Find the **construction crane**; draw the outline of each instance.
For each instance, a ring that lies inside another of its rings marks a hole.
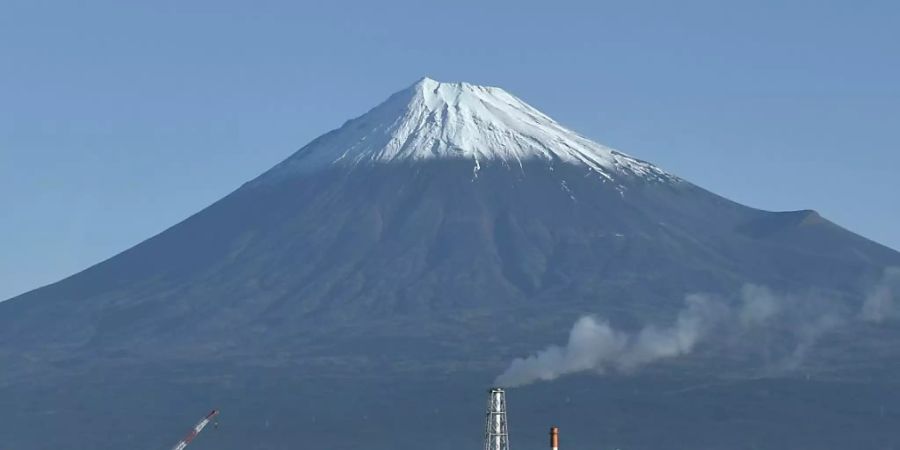
[[[219,410],[213,410],[197,423],[188,433],[185,437],[174,446],[172,450],[184,450],[191,441],[219,414]]]

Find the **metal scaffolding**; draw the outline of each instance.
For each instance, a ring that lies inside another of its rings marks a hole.
[[[507,415],[507,407],[505,391],[501,388],[491,388],[489,392],[485,422],[485,431],[484,450],[509,450]]]

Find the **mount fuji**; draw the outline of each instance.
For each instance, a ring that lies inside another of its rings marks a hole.
[[[747,338],[710,339],[691,353],[628,373],[581,373],[509,390],[511,442],[522,449],[542,448],[547,426],[560,425],[567,446],[634,449],[677,448],[832,449],[863,445],[882,448],[900,447],[899,331],[890,321],[868,322],[854,319],[885,272],[900,264],[900,253],[841,228],[812,210],[770,212],[744,206],[710,192],[652,164],[588,140],[500,88],[421,79],[368,112],[319,137],[276,166],[186,220],[124,252],[68,278],[0,303],[0,446],[19,449],[80,448],[166,448],[195,417],[214,407],[222,409],[222,426],[199,437],[195,448],[285,449],[305,445],[333,449],[427,447],[441,450],[480,446],[483,392],[513,359],[565,340],[573,323],[583,315],[600,315],[628,331],[673,321],[687,296],[702,293],[731,302],[748,285],[763,286],[783,299],[814,297],[847,323],[807,342],[806,309],[766,329],[765,345],[748,350]],[[800,347],[787,343],[797,336],[805,345],[800,363],[776,370],[765,361]]]

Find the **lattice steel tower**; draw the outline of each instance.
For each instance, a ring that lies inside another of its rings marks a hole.
[[[500,388],[491,388],[489,392],[485,422],[485,431],[484,450],[509,450],[506,397],[504,389]]]

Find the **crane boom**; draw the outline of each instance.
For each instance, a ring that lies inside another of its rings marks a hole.
[[[188,433],[185,437],[174,446],[172,450],[184,450],[187,446],[220,412],[217,410],[213,410],[197,423]]]

